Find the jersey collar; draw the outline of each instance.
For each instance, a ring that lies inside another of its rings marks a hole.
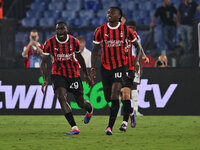
[[[56,34],[55,37],[56,35],[56,39],[59,43],[63,44],[66,43],[69,39],[69,35],[67,33],[67,37],[66,40],[62,42],[63,41],[59,41],[59,39],[58,39]]]
[[[118,22],[118,25],[114,27],[111,27],[109,24],[108,22],[107,25],[110,29],[114,29],[113,30],[118,28],[120,26],[120,22]]]

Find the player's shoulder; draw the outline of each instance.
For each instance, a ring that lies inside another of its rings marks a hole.
[[[102,25],[97,27],[95,30],[95,32],[99,31],[100,29],[105,27],[106,25],[107,27],[107,23],[106,23]]]
[[[51,37],[44,42],[50,42],[50,40],[55,39],[55,35]]]
[[[68,34],[70,40],[71,39],[75,41],[75,42],[79,43],[79,40],[77,38],[70,34]]]

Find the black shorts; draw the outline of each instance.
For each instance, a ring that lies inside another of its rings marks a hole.
[[[105,86],[105,84],[109,84],[111,85],[115,82],[120,82],[122,85],[123,80],[122,80],[125,74],[125,68],[123,67],[111,70],[106,70],[102,65],[101,70],[102,81]]]
[[[51,75],[52,87],[53,85],[54,93],[56,89],[60,87],[61,87],[65,88],[68,92],[72,93],[77,96],[79,96],[83,95],[83,87],[82,82],[80,77],[74,78],[67,78],[63,76],[57,75]]]
[[[125,87],[132,88],[133,84],[133,79],[134,81],[135,76],[133,71],[130,70],[126,72],[126,76],[124,76],[123,80],[124,78],[123,87]]]

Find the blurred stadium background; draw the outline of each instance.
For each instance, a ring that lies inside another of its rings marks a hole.
[[[137,24],[137,32],[141,37],[143,46],[147,53],[155,59],[162,53],[165,52],[166,46],[162,39],[161,32],[161,25],[158,18],[154,30],[150,30],[149,25],[157,7],[162,6],[162,0],[90,0],[4,0],[4,17],[1,21],[0,50],[0,67],[3,68],[14,67],[23,68],[23,59],[21,55],[24,46],[28,43],[30,30],[34,28],[38,29],[40,37],[40,42],[42,43],[51,36],[55,34],[54,24],[58,21],[65,21],[71,28],[71,33],[75,36],[81,35],[84,36],[87,42],[87,49],[92,50],[93,31],[97,26],[101,25],[107,21],[106,16],[107,11],[110,6],[119,6],[123,11],[126,14],[127,20],[136,20]],[[194,40],[194,50],[189,54],[183,55],[181,44],[179,28],[177,30],[177,35],[175,41],[176,47],[174,51],[167,53],[169,61],[169,65],[175,67],[198,67],[198,46],[196,40]],[[171,0],[171,4],[175,6],[177,9],[182,0]],[[197,13],[196,17],[197,21],[199,17]],[[199,4],[200,0],[196,0]]]

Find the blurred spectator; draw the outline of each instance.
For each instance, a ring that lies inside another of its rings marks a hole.
[[[167,56],[165,55],[160,55],[157,60],[155,64],[155,67],[168,67],[168,63]]]
[[[162,6],[157,9],[150,25],[151,28],[155,26],[155,24],[157,17],[160,17],[162,25],[162,33],[163,39],[165,43],[167,46],[168,50],[173,50],[174,48],[174,42],[176,34],[176,23],[174,17],[177,13],[177,9],[172,5],[170,5],[170,0],[163,0],[163,6]]]
[[[180,30],[181,38],[183,41],[183,45],[184,51],[185,53],[189,53],[191,51],[193,43],[192,41],[193,23],[193,22],[195,18],[196,9],[200,14],[200,8],[196,2],[192,0],[183,0],[183,1],[179,6],[177,17],[177,25],[180,26]]]
[[[4,18],[3,17],[3,3],[4,5],[3,0],[0,0],[0,19]]]
[[[79,39],[80,45],[81,53],[85,61],[86,67],[87,68],[91,68],[91,51],[86,48],[85,45],[86,47],[86,42],[84,37],[82,36],[77,37],[78,41]]]
[[[39,36],[37,30],[33,29],[30,33],[29,39],[30,39],[29,45],[28,43],[24,48],[23,53],[22,51],[22,55],[25,59],[24,62],[24,66],[27,68],[39,68],[40,66],[41,60],[41,56],[43,51],[42,48],[43,50],[43,45],[38,42],[39,38]]]
[[[121,23],[124,24],[125,24],[126,20],[126,16],[123,12],[122,14]]]

